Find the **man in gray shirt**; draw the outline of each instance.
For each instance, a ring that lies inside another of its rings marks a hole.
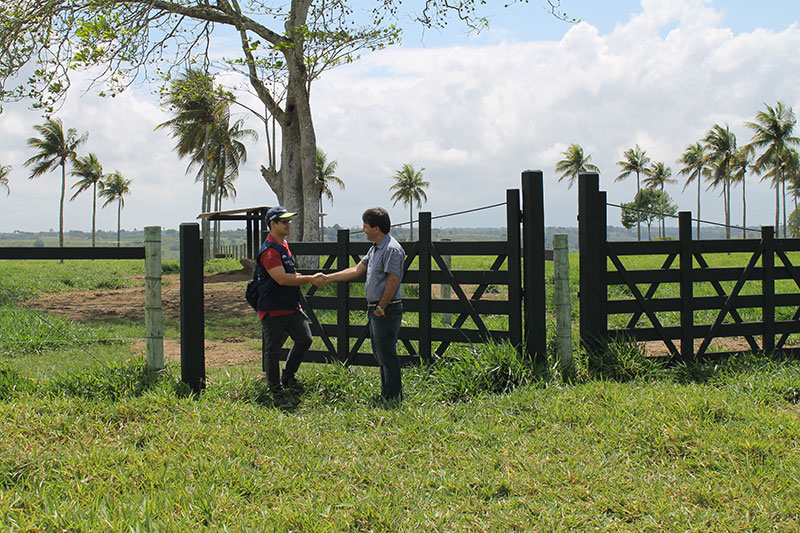
[[[401,283],[405,258],[405,252],[399,243],[389,234],[391,225],[388,213],[383,208],[372,208],[365,211],[362,216],[363,225],[362,230],[373,244],[368,252],[356,266],[325,276],[328,282],[349,281],[362,277],[366,272],[366,293],[372,349],[380,367],[381,377],[381,397],[389,401],[402,399],[401,369],[396,347],[403,312]]]

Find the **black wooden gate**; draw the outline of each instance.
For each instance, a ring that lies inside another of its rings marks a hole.
[[[545,360],[546,332],[545,326],[543,176],[541,171],[527,171],[522,173],[522,195],[518,189],[506,190],[506,215],[507,237],[502,241],[433,241],[431,227],[432,215],[426,212],[420,213],[418,241],[402,243],[407,255],[403,283],[407,288],[416,287],[416,295],[407,289],[403,302],[405,313],[417,315],[417,324],[401,326],[400,341],[406,353],[400,357],[406,365],[445,356],[453,343],[508,342],[540,364]],[[306,360],[317,362],[337,361],[350,365],[375,365],[376,361],[370,352],[362,349],[368,334],[362,283],[336,283],[336,295],[325,295],[312,286],[304,290],[302,304],[309,318],[313,334],[322,340],[323,347],[309,351]],[[194,384],[204,381],[202,259],[197,224],[181,224],[181,293],[182,377],[187,383]],[[372,245],[368,242],[351,242],[349,230],[339,230],[336,242],[295,242],[291,244],[294,255],[321,256],[323,273],[346,268],[359,261]],[[458,256],[493,256],[492,266],[484,270],[459,270],[451,268],[446,258]],[[449,286],[455,298],[434,297],[433,285]],[[495,287],[507,289],[506,299],[487,298],[487,293]],[[434,324],[436,316],[444,313],[452,315],[451,325]],[[486,317],[503,317],[504,327],[492,326]]]
[[[689,361],[700,358],[718,358],[745,351],[772,352],[796,352],[785,346],[790,334],[800,333],[800,270],[792,264],[787,252],[800,251],[800,239],[775,239],[773,226],[762,227],[760,239],[692,240],[690,212],[679,213],[679,239],[674,241],[608,242],[606,234],[606,193],[599,190],[598,174],[584,174],[579,177],[580,314],[581,343],[591,352],[602,350],[611,338],[621,338],[637,341],[662,341],[673,360]],[[750,253],[745,267],[710,267],[706,254]],[[632,270],[625,266],[623,257],[656,255],[665,257],[660,269]],[[721,337],[743,338],[747,345],[746,349],[710,351],[713,340]],[[678,297],[657,297],[658,288],[675,283],[679,286]],[[608,328],[609,317],[615,315],[629,316],[626,326],[619,328]],[[793,282],[790,290],[775,294],[775,280],[789,280]],[[778,308],[791,309],[791,319],[775,320]],[[752,283],[748,295],[742,292],[748,280],[760,285],[760,291],[753,293]],[[696,315],[703,313],[706,317],[710,311],[714,318],[699,324]],[[609,298],[609,292],[629,294],[626,298]],[[703,284],[711,289],[712,295],[696,290]],[[638,325],[643,316],[649,324]],[[742,317],[746,313],[751,316],[749,321]],[[776,257],[781,265],[775,266]]]

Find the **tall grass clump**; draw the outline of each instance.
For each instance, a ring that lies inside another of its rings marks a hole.
[[[20,375],[18,371],[8,368],[4,366],[0,366],[0,401],[5,401],[20,393],[24,393],[32,391],[35,387],[35,383],[31,380]]]
[[[170,378],[168,373],[151,373],[141,359],[135,358],[118,363],[104,364],[100,363],[79,371],[52,376],[49,380],[42,382],[42,391],[57,396],[75,397],[91,400],[98,400],[115,401],[123,398],[137,397],[152,389],[160,382],[164,384],[169,382],[174,383],[174,379]]]
[[[588,371],[590,377],[598,379],[607,379],[624,382],[637,379],[648,380],[663,378],[665,374],[666,362],[659,358],[648,357],[642,344],[624,339],[619,339],[610,342],[599,352],[588,355]]]
[[[462,347],[454,356],[436,361],[431,369],[429,380],[435,391],[448,400],[464,400],[485,393],[503,393],[508,392],[519,386],[532,382],[537,377],[532,363],[524,358],[512,345],[505,343],[489,343]]]

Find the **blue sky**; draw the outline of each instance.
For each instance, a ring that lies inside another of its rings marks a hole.
[[[521,171],[540,168],[545,174],[545,220],[549,226],[574,226],[578,191],[559,182],[553,166],[569,143],[581,144],[601,171],[601,184],[613,204],[631,200],[636,187],[632,181],[614,182],[622,152],[638,143],[654,161],[663,161],[678,175],[677,157],[716,123],[729,124],[743,145],[751,135],[743,125],[767,104],[781,100],[800,112],[800,3],[785,1],[624,0],[609,2],[563,0],[562,10],[583,20],[574,26],[554,19],[544,11],[545,0],[532,0],[493,10],[489,29],[474,37],[454,22],[444,31],[429,30],[422,41],[419,29],[405,23],[404,45],[364,56],[361,60],[325,74],[314,86],[312,105],[319,144],[339,165],[337,174],[348,184],[344,191],[334,190],[334,204],[325,203],[326,224],[359,225],[358,215],[366,206],[387,206],[395,223],[408,219],[407,207],[390,204],[391,175],[406,162],[425,169],[423,177],[431,183],[424,209],[440,215],[504,201],[506,188],[518,188]],[[86,149],[96,153],[108,171],[119,170],[134,182],[121,219],[125,229],[155,224],[171,229],[196,217],[201,192],[171,149],[172,139],[154,126],[168,118],[150,89],[139,87],[111,100],[75,91],[58,114],[68,126],[91,133]],[[41,117],[21,104],[13,104],[0,117],[0,164],[12,164],[11,196],[0,196],[0,231],[45,230],[58,226],[58,174],[28,180],[22,162],[31,155],[23,143]],[[237,184],[239,196],[225,208],[273,205],[276,200],[257,171],[265,156],[261,142],[249,145],[250,155]],[[774,194],[756,175],[748,181],[748,225],[772,224]],[[89,196],[70,202],[65,215],[67,230],[91,228]],[[722,221],[722,202],[717,191],[703,191],[703,219]],[[682,210],[693,210],[696,200],[693,187],[682,192],[683,178],[666,189]],[[504,217],[498,215],[466,215],[438,221],[440,226],[475,226]],[[114,229],[116,210],[108,208],[99,214],[98,227]],[[740,189],[733,190],[733,222],[740,223]],[[619,225],[618,214],[609,211],[609,223]],[[251,120],[249,126],[260,131],[259,122]]]

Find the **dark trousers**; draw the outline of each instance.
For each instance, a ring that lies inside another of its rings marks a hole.
[[[294,376],[312,343],[312,337],[309,325],[304,313],[300,311],[291,314],[274,317],[267,315],[261,320],[262,328],[262,369],[266,374],[267,380],[270,386],[278,386],[280,382],[280,368],[279,363],[283,345],[287,337],[291,337],[294,343],[288,354],[284,370],[284,374],[288,376]]]
[[[390,400],[402,399],[401,367],[399,358],[397,354],[397,341],[402,319],[403,309],[402,302],[388,305],[382,318],[374,315],[374,307],[369,307],[368,314],[371,340],[373,352],[380,366],[381,384],[381,395],[383,399]]]

